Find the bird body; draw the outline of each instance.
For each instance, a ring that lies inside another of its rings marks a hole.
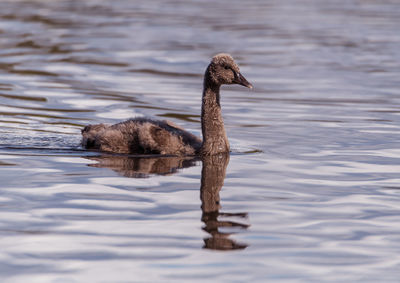
[[[93,148],[103,151],[121,153],[148,154],[179,155],[197,155],[200,151],[202,142],[199,138],[183,129],[170,121],[164,120],[154,120],[147,118],[136,118],[112,125],[99,124],[86,126],[82,132],[82,144],[87,148]]]
[[[211,155],[229,152],[230,148],[225,130],[220,103],[220,86],[223,84],[240,84],[247,87],[252,88],[252,86],[240,73],[239,68],[230,55],[226,54],[219,54],[214,56],[205,73],[203,90],[201,118],[203,141],[199,138],[171,122],[164,120],[154,120],[147,118],[136,118],[112,125],[99,124],[86,126],[82,131],[82,145],[86,148],[109,152],[137,154],[152,154],[175,155],[183,156],[186,155]]]

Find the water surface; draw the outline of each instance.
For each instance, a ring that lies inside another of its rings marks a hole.
[[[209,279],[220,282],[397,282],[400,275],[400,115],[400,4],[396,1],[306,1],[222,1],[72,1],[1,1],[0,6],[0,248],[0,276],[3,282],[194,282]],[[211,57],[221,51],[231,53],[239,63],[242,72],[255,87],[253,91],[237,86],[224,86],[222,92],[223,115],[233,151],[231,155],[209,160],[124,156],[84,151],[79,147],[81,127],[91,123],[113,123],[136,116],[148,116],[171,120],[200,136],[200,104],[203,73]]]

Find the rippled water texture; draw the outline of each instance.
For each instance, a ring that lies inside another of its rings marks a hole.
[[[0,1],[0,274],[2,282],[203,282],[208,279],[217,282],[399,282],[400,271],[400,2],[392,0],[334,1],[227,1],[13,1]],[[113,123],[127,118],[144,115],[172,121],[200,136],[200,105],[203,73],[212,55],[222,51],[231,53],[240,64],[242,72],[255,87],[253,91],[237,86],[223,87],[221,100],[226,127],[233,151],[231,155],[207,159],[122,156],[85,151],[79,147],[81,127],[92,122]]]

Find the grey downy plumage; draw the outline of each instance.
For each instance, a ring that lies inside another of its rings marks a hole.
[[[201,120],[203,140],[188,132],[170,121],[162,120],[154,120],[147,118],[136,118],[112,125],[100,124],[86,126],[82,131],[82,144],[85,148],[117,153],[144,154],[182,155],[211,155],[222,153],[229,152],[230,148],[224,126],[221,109],[220,100],[220,86],[224,84],[239,84],[251,88],[253,87],[241,74],[238,66],[230,55],[221,53],[214,56],[206,70],[204,77],[201,116]]]

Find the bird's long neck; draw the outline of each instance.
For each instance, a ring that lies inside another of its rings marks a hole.
[[[203,142],[201,152],[204,155],[213,155],[215,154],[229,152],[229,144],[225,130],[222,115],[220,103],[220,85],[214,84],[211,80],[209,72],[207,70],[205,75],[202,102],[201,120],[202,128]]]

